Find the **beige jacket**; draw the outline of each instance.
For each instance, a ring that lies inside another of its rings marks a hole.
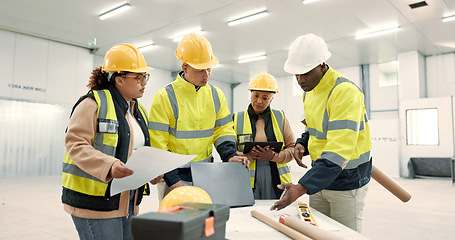
[[[91,98],[86,98],[76,107],[69,121],[68,126],[67,133],[65,137],[65,146],[68,155],[77,166],[86,172],[96,177],[105,182],[109,182],[112,178],[110,175],[110,169],[114,162],[120,160],[114,157],[105,154],[92,147],[97,127],[97,102]],[[128,215],[129,200],[130,194],[128,190],[121,193],[119,205],[119,209],[112,211],[99,211],[77,208],[64,204],[64,210],[70,214],[81,218],[100,219],[123,217]],[[128,158],[133,150],[133,142],[134,136],[130,136],[130,140]],[[138,206],[135,206],[134,215],[138,214],[139,210]],[[133,130],[127,116],[131,134],[133,134]],[[130,107],[134,114],[134,103]]]

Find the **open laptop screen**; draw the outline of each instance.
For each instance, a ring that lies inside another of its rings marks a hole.
[[[192,163],[191,168],[193,183],[194,186],[204,189],[210,196],[214,204],[225,204],[231,207],[250,206],[255,205],[254,197],[249,176],[250,173],[246,167],[246,166],[241,163],[234,162],[230,163],[219,162],[215,163]]]

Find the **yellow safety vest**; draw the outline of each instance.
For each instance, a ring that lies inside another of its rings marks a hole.
[[[362,92],[356,85],[339,73],[329,68],[317,86],[312,91],[303,93],[304,110],[307,124],[306,130],[310,136],[308,146],[309,152],[312,160],[315,161],[320,157],[330,160],[344,169],[353,169],[364,163],[370,161],[372,145],[368,120],[364,103],[364,97]]]
[[[239,112],[234,114],[234,129],[237,134],[252,134],[250,118],[247,110],[243,112]],[[283,135],[283,131],[284,115],[283,111],[275,110],[271,110],[271,114],[272,124],[275,136],[278,142],[283,142],[282,149],[285,148],[285,144]],[[290,163],[277,163],[278,172],[280,177],[281,184],[290,183],[292,182],[292,176],[290,170]],[[250,179],[252,188],[254,188],[256,169],[256,162],[254,159],[250,164]],[[241,151],[244,149],[240,149]]]
[[[189,168],[192,162],[212,162],[212,144],[219,145],[226,141],[230,141],[235,142],[235,135],[231,115],[227,107],[227,103],[223,93],[220,89],[209,84],[201,87],[196,91],[195,86],[182,78],[179,73],[176,80],[159,91],[153,99],[149,117],[149,130],[151,142],[151,146],[161,149],[185,155],[198,155],[188,163],[180,167],[185,168]]]
[[[119,125],[111,93],[106,89],[104,90],[93,90],[88,94],[93,94],[98,106],[97,112],[98,126],[94,141],[92,144],[94,148],[110,156],[115,156],[117,143],[118,143],[118,129]],[[63,172],[62,181],[63,187],[74,191],[93,196],[105,196],[108,184],[97,178],[85,172],[76,165],[70,158],[65,151],[65,155],[63,163]],[[146,119],[147,114],[143,106],[138,103],[138,108],[143,118]]]

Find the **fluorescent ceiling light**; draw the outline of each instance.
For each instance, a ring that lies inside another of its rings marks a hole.
[[[252,57],[239,59],[238,61],[239,65],[240,63],[244,63],[249,62],[256,61],[264,59],[266,59],[266,55],[264,53],[263,55]]]
[[[132,6],[128,3],[126,3],[122,5],[112,9],[99,15],[99,18],[100,20],[104,20],[118,14],[127,10]]]
[[[320,0],[303,0],[303,4],[308,4],[313,3],[318,1]]]
[[[156,45],[153,43],[145,45],[138,47],[138,48],[141,52],[149,50],[154,46]]]
[[[444,22],[447,22],[455,20],[455,15],[451,16],[442,18],[443,23]]]
[[[203,30],[199,29],[200,30],[192,31],[188,32],[179,36],[173,38],[172,41],[174,42],[178,42],[185,36],[191,33],[196,33],[194,34],[202,35],[204,33]]]
[[[247,22],[258,19],[264,17],[268,15],[268,13],[267,11],[263,11],[250,15],[246,16],[233,20],[232,20],[228,22],[228,26],[232,26]]]
[[[372,37],[389,33],[396,32],[401,28],[399,27],[394,28],[380,31],[364,34],[357,35],[356,34],[355,39],[362,39],[370,37]]]

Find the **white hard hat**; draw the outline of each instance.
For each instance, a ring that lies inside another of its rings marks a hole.
[[[284,65],[284,69],[287,73],[296,74],[304,74],[308,72],[322,63],[329,59],[331,55],[325,42],[322,38],[317,36],[313,34],[307,34],[298,37],[291,45],[288,53],[288,57]]]

